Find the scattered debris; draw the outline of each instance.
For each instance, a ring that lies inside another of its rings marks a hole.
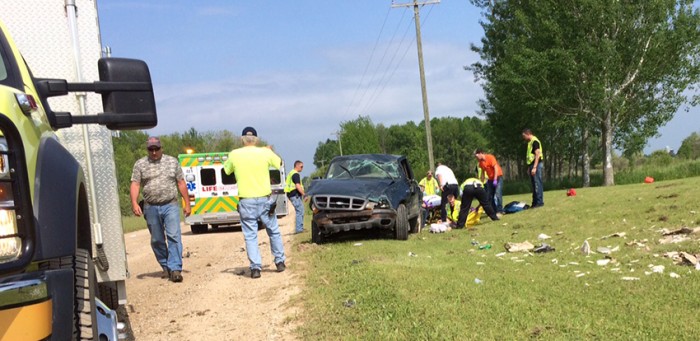
[[[482,250],[491,249],[492,245],[490,244],[484,244],[486,245],[481,245],[477,248],[480,250]]]
[[[668,244],[684,242],[690,240],[690,238],[686,235],[667,235],[660,239],[659,238],[659,243],[662,244]]]
[[[351,263],[352,265],[356,265],[361,263],[361,260],[360,260],[354,259],[356,260],[352,260]]]
[[[603,254],[609,254],[613,251],[610,248],[606,247],[598,247],[596,250],[596,252]]]
[[[663,229],[662,228],[661,232],[663,236],[673,235],[684,234],[695,234],[700,233],[700,227],[692,228],[687,227],[683,227],[681,228],[673,230]]]
[[[620,268],[611,268],[610,271],[615,272],[619,272],[620,270]]]
[[[505,244],[505,249],[509,252],[530,252],[528,251],[535,249],[534,245],[529,242],[530,241],[526,241],[524,242],[518,243],[514,243],[510,242]]]
[[[479,279],[480,278],[475,278],[474,281],[475,284],[483,284],[483,280]]]
[[[360,242],[353,244],[353,246],[361,246],[364,244],[362,243],[358,243]]]
[[[483,262],[476,262],[476,265],[485,265],[485,263]]]
[[[690,254],[686,252],[679,252],[673,251],[671,252],[667,252],[662,256],[672,259],[676,264],[681,265],[689,265],[696,266],[700,263],[698,259],[700,255],[696,255]]]
[[[586,255],[590,255],[591,252],[589,242],[588,244],[588,240],[585,240],[583,244],[580,249],[583,254]]]
[[[654,273],[663,273],[665,269],[665,266],[661,265],[657,265],[655,266],[651,266],[651,271]]]
[[[616,237],[624,238],[626,236],[626,232],[617,232],[603,237],[600,239],[606,239]]]
[[[669,277],[674,278],[680,278],[680,275],[674,272],[672,272],[668,274],[671,276]]]
[[[558,264],[558,260],[555,258],[556,259],[552,259],[551,262],[554,264]]]
[[[567,264],[572,265],[579,265],[579,263],[577,262],[570,262]]]
[[[501,257],[505,255],[506,253],[507,252],[502,252],[495,255],[497,257]]]
[[[474,240],[472,240],[471,243],[472,246],[478,246],[480,243],[478,241]]]
[[[623,277],[620,279],[627,281],[637,281],[641,279],[638,277]]]
[[[611,259],[601,259],[596,261],[597,265],[602,266],[604,266],[610,263]]]
[[[586,275],[585,273],[578,273],[576,276],[577,278],[582,277]]]
[[[354,299],[351,299],[344,301],[343,305],[347,308],[352,308],[356,305],[356,301]]]
[[[533,250],[534,253],[543,253],[555,251],[555,248],[554,248],[549,245],[545,243],[542,244],[542,245],[538,247]]]
[[[543,233],[539,234],[537,238],[539,239],[537,240],[546,240],[551,238],[551,236],[549,236]]]
[[[635,239],[633,241],[625,243],[626,246],[634,246],[642,248],[646,247],[646,243],[648,242],[648,239],[644,239],[639,241]]]
[[[565,233],[562,231],[560,231],[555,234],[557,235],[562,235]]]
[[[430,225],[429,232],[432,233],[444,233],[451,230],[451,229],[447,224],[441,223],[434,223]]]
[[[417,257],[417,254],[416,254],[412,252],[408,252],[408,256],[411,257]]]

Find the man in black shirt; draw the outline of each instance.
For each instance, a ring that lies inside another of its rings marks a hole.
[[[544,206],[543,195],[543,182],[542,178],[544,154],[542,145],[538,138],[532,134],[531,129],[524,129],[522,133],[523,139],[528,142],[526,154],[526,159],[528,166],[528,172],[531,180],[532,190],[533,192],[531,208],[534,208]]]
[[[304,207],[303,202],[303,197],[305,193],[300,174],[303,168],[303,163],[297,159],[294,164],[294,169],[287,175],[285,187],[284,191],[292,203],[292,204],[295,209],[296,216],[295,225],[295,232],[300,233],[304,231],[303,224]]]

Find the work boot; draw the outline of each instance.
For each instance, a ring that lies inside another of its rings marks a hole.
[[[286,267],[285,263],[283,262],[275,263],[277,272],[281,272],[285,271]]]
[[[170,273],[170,280],[173,282],[178,283],[183,281],[183,278],[180,271],[175,270]]]
[[[251,278],[256,279],[261,277],[261,270],[259,269],[251,269]]]

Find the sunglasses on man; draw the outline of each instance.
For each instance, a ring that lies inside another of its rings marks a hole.
[[[159,147],[151,147],[153,148],[148,148],[148,151],[152,152],[161,150],[161,148]]]

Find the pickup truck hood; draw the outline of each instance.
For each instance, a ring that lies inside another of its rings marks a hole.
[[[308,194],[312,195],[338,195],[351,196],[375,200],[384,195],[390,196],[389,194],[393,188],[399,181],[395,180],[385,179],[321,179],[312,181],[309,189]]]

